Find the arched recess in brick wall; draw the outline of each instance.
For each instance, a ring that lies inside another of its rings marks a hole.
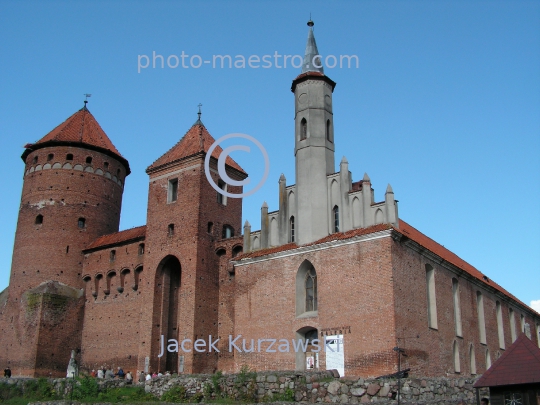
[[[133,282],[132,287],[133,291],[137,291],[139,287],[140,281],[142,275],[143,267],[142,265],[138,265],[140,266],[136,266],[133,275]]]
[[[178,339],[179,298],[180,294],[181,276],[181,265],[179,260],[176,256],[169,255],[162,259],[157,268],[154,287],[153,327],[152,340],[152,356],[157,359],[157,370],[178,370],[178,353],[167,351],[162,357],[158,357],[160,349],[160,344],[161,334],[166,339]]]
[[[305,352],[303,349],[296,351],[295,362],[296,370],[301,371],[317,370],[319,368],[318,361],[318,353],[322,347],[318,336],[318,330],[311,326],[306,326],[296,331],[295,341],[303,341],[302,348],[306,347]]]
[[[120,281],[118,287],[117,285],[117,290],[119,293],[123,293],[125,288],[125,285],[129,285],[130,278],[131,276],[131,272],[129,268],[126,268],[121,270],[120,275]]]
[[[304,260],[297,271],[296,280],[296,315],[300,316],[305,314],[306,316],[311,314],[315,317],[318,307],[317,280],[317,273],[312,263],[308,260]]]

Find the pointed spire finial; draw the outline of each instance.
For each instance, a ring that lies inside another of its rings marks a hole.
[[[198,114],[197,112],[198,117],[197,121],[193,124],[196,125],[204,125],[201,120],[201,116],[202,114],[201,109],[202,105],[200,102],[198,105]]]
[[[386,191],[386,193],[393,193],[393,190],[390,184],[388,184]]]
[[[370,181],[370,179],[367,173],[367,172],[364,174],[363,181]]]
[[[91,94],[85,93],[86,94],[82,94],[85,96],[84,105],[82,109],[80,109],[86,111],[87,109],[88,98],[91,97]]]
[[[341,161],[341,164],[345,164],[343,163],[347,164],[348,162],[348,161],[344,155]]]
[[[285,181],[286,179],[283,173],[281,173],[279,180],[280,181]]]
[[[314,21],[313,23],[310,15],[310,19],[307,24],[310,28],[309,29],[308,36],[302,68],[302,73],[315,72],[324,73],[321,57],[318,50],[313,32]]]

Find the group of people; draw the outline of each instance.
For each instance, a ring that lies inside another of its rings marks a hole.
[[[133,382],[133,377],[131,372],[129,370],[126,374],[121,367],[118,367],[118,371],[115,373],[109,368],[103,367],[97,370],[91,370],[91,376],[95,378],[102,379],[113,379],[116,377],[120,379],[125,379],[129,383]]]
[[[164,375],[161,371],[150,373],[146,373],[142,371],[138,372],[138,380],[140,383],[156,378],[164,376],[171,376],[172,374],[168,371],[164,372],[166,373]]]
[[[121,367],[118,367],[118,371],[114,373],[111,368],[104,367],[97,370],[92,370],[90,375],[95,378],[102,379],[112,379],[116,378],[121,379],[125,379],[128,384],[133,383],[133,374],[129,371],[125,372]],[[164,375],[161,371],[157,372],[149,373],[151,372],[146,373],[143,371],[137,371],[137,381],[140,383],[156,378],[164,376],[172,376],[171,372],[166,371]],[[4,374],[6,377],[6,370]],[[11,376],[11,371],[9,373]]]

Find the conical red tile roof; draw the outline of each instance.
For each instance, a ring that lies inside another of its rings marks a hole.
[[[81,144],[116,156],[126,167],[129,175],[129,164],[112,143],[90,111],[85,106],[67,119],[38,141],[33,144],[26,145],[26,150],[22,157],[24,159],[30,152],[39,148],[55,144]]]
[[[180,140],[179,142],[147,168],[147,173],[163,166],[197,154],[202,152],[206,153],[215,141],[215,140],[209,133],[202,122],[199,119]],[[231,167],[245,174],[245,172],[230,156],[226,156],[226,164]],[[212,157],[218,159],[222,151],[221,147],[217,146],[212,153]]]
[[[525,334],[521,334],[518,338],[505,352],[482,376],[474,385],[474,387],[488,387],[536,383],[540,383],[540,350]]]

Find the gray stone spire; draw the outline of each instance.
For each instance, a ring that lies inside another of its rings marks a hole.
[[[318,51],[313,31],[313,27],[314,23],[310,20],[307,24],[310,28],[309,29],[307,42],[306,46],[304,59],[302,67],[302,73],[311,72],[317,72],[324,73],[321,58]]]

